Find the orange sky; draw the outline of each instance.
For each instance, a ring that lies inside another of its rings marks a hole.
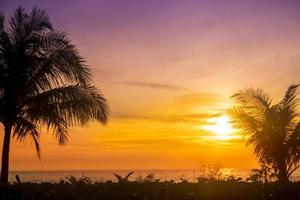
[[[1,1],[0,7],[6,16],[11,14],[12,10],[20,5],[30,8],[34,5],[47,10],[56,28],[67,32],[74,43],[92,68],[94,76],[94,83],[101,88],[108,100],[111,108],[111,119],[106,127],[92,122],[87,126],[70,128],[70,142],[64,146],[59,146],[51,134],[45,135],[41,138],[42,148],[42,161],[38,160],[30,141],[24,144],[13,142],[11,152],[11,169],[112,169],[185,168],[197,169],[203,163],[219,162],[224,167],[252,168],[256,166],[255,160],[244,146],[244,142],[240,137],[229,140],[217,140],[216,133],[203,128],[209,119],[231,106],[230,96],[239,89],[252,86],[264,88],[272,93],[275,99],[280,97],[289,84],[299,83],[300,27],[299,2],[294,0],[254,1],[241,2],[236,0],[218,1],[205,0],[193,1],[141,1],[133,0],[126,3],[120,0],[110,1],[98,1],[88,0],[83,4],[79,1],[60,1],[56,3],[52,1],[25,1]]]

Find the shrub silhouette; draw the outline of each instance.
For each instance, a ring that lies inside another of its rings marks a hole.
[[[113,173],[115,177],[116,177],[118,182],[121,183],[125,183],[129,181],[129,177],[135,172],[133,171],[129,172],[126,176],[122,177],[121,175],[114,173]]]

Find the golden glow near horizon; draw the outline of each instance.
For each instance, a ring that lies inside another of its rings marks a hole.
[[[216,135],[215,139],[225,140],[232,139],[233,137],[232,133],[235,131],[232,126],[230,119],[227,115],[222,115],[220,116],[211,118],[207,120],[208,124],[206,125],[205,125],[204,129],[214,132]]]

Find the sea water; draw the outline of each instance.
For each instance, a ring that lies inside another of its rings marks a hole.
[[[183,179],[187,180],[191,182],[196,182],[198,177],[204,175],[203,170],[199,169],[153,169],[141,170],[137,170],[62,170],[40,171],[11,171],[9,175],[9,182],[16,182],[15,176],[18,175],[23,183],[28,181],[33,182],[58,182],[63,179],[69,176],[73,176],[77,178],[83,177],[87,177],[94,181],[102,182],[111,180],[112,181],[117,181],[116,176],[115,178],[114,173],[118,174],[122,176],[126,176],[130,171],[134,171],[134,173],[130,176],[129,180],[136,180],[142,177],[145,177],[150,174],[153,174],[155,179],[159,179],[162,181],[170,180],[179,181]],[[221,168],[218,173],[220,179],[224,178],[228,178],[229,176],[240,177],[246,179],[251,174],[251,169]],[[291,180],[300,180],[300,172],[299,171],[294,174]]]

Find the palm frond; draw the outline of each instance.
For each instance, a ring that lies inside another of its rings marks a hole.
[[[68,136],[67,131],[67,125],[85,125],[88,121],[93,120],[106,124],[108,119],[109,109],[107,105],[106,100],[97,90],[97,88],[90,86],[87,88],[81,86],[77,84],[78,85],[72,85],[55,88],[37,95],[27,100],[21,113],[21,115],[37,123],[41,123],[46,125],[50,128],[53,128],[60,144],[64,144],[67,140]]]
[[[38,109],[36,110],[42,109],[48,112],[52,111],[58,113],[68,124],[75,125],[83,125],[90,120],[96,120],[104,124],[106,123],[108,118],[109,110],[106,100],[101,94],[96,87],[91,86],[85,87],[77,84],[73,85],[64,86],[56,88],[46,91],[31,98],[26,101],[26,107],[31,110]]]
[[[289,154],[288,161],[291,163],[298,163],[300,160],[300,122],[298,122],[291,134],[290,134],[288,139],[286,143],[286,145],[288,148]]]
[[[264,108],[269,108],[272,102],[270,95],[261,89],[260,88],[256,89],[251,88],[247,88],[247,89],[242,90],[237,93],[236,93],[231,97],[238,103],[240,103],[244,105],[256,107],[257,105],[258,104]]]
[[[113,174],[117,179],[119,183],[125,183],[129,181],[129,177],[135,172],[133,171],[129,172],[126,176],[122,177],[121,175],[114,173]]]
[[[288,89],[285,94],[281,102],[281,105],[284,107],[286,107],[294,109],[297,105],[299,103],[299,99],[297,97],[297,89],[299,86],[299,84],[292,84],[292,85],[288,87]]]
[[[46,29],[53,30],[52,24],[51,23],[49,17],[44,9],[39,9],[36,7],[35,6],[32,10],[32,11],[29,16],[30,18],[29,25],[28,27],[29,33],[36,32],[40,32]]]
[[[119,182],[123,180],[123,177],[121,175],[114,173],[113,174],[117,179]]]
[[[35,62],[30,62],[33,63],[27,71],[28,75],[28,79],[25,85],[26,92],[23,92],[29,96],[35,94],[37,92],[44,91],[56,86],[60,86],[69,83],[78,83],[84,85],[88,85],[91,78],[91,74],[89,69],[84,60],[80,56],[76,49],[65,36],[65,34],[60,32],[50,32],[41,37],[40,42],[38,45],[40,49],[36,54],[41,54],[34,57]]]
[[[24,8],[20,7],[18,8],[17,8],[14,14],[11,18],[9,22],[10,26],[9,31],[10,38],[14,41],[15,45],[24,39],[26,34],[25,31],[25,24],[28,23],[29,17],[27,13],[25,12]]]
[[[1,12],[0,15],[0,35],[4,30],[4,16]]]
[[[245,135],[250,135],[254,134],[261,129],[262,121],[261,121],[254,116],[252,116],[250,112],[249,114],[243,107],[239,106],[235,106],[234,108],[230,109],[228,113],[233,117],[233,124],[237,129],[241,129]]]
[[[278,105],[280,106],[280,111],[282,116],[283,116],[281,120],[282,126],[283,128],[284,126],[288,134],[285,136],[288,136],[284,139],[287,140],[289,136],[289,133],[295,128],[295,124],[299,115],[297,109],[297,107],[299,103],[299,98],[297,98],[297,89],[299,85],[296,85],[294,84],[290,86],[286,92],[283,98]]]
[[[40,134],[39,133],[40,131],[38,125],[35,124],[23,118],[19,117],[16,120],[14,128],[13,137],[17,139],[16,140],[22,141],[25,139],[29,137],[33,140],[36,150],[38,156],[40,159],[40,151],[39,138]]]
[[[15,12],[13,16],[10,20],[10,25],[9,34],[10,36],[16,44],[18,44],[22,43],[22,45],[30,44],[31,46],[33,40],[39,35],[43,33],[44,30],[53,30],[53,28],[48,16],[45,10],[39,9],[35,7],[33,9],[31,13],[27,14],[24,9],[25,8],[19,7]]]
[[[124,178],[128,180],[130,176],[135,172],[133,171],[132,171],[128,173]]]
[[[32,104],[30,108],[30,106],[21,113],[20,116],[34,123],[46,126],[48,131],[53,130],[53,132],[55,136],[58,140],[59,144],[65,144],[68,140],[68,135],[67,130],[68,126],[67,122],[62,118],[65,116],[63,116],[54,109],[53,110],[53,106],[48,105],[44,104],[40,104],[36,106],[43,106],[41,107],[34,107]]]
[[[244,109],[249,115],[259,121],[264,121],[265,113],[270,108],[272,101],[269,94],[260,89],[256,89],[250,88],[242,90],[241,91],[231,96],[236,103],[238,105]]]

